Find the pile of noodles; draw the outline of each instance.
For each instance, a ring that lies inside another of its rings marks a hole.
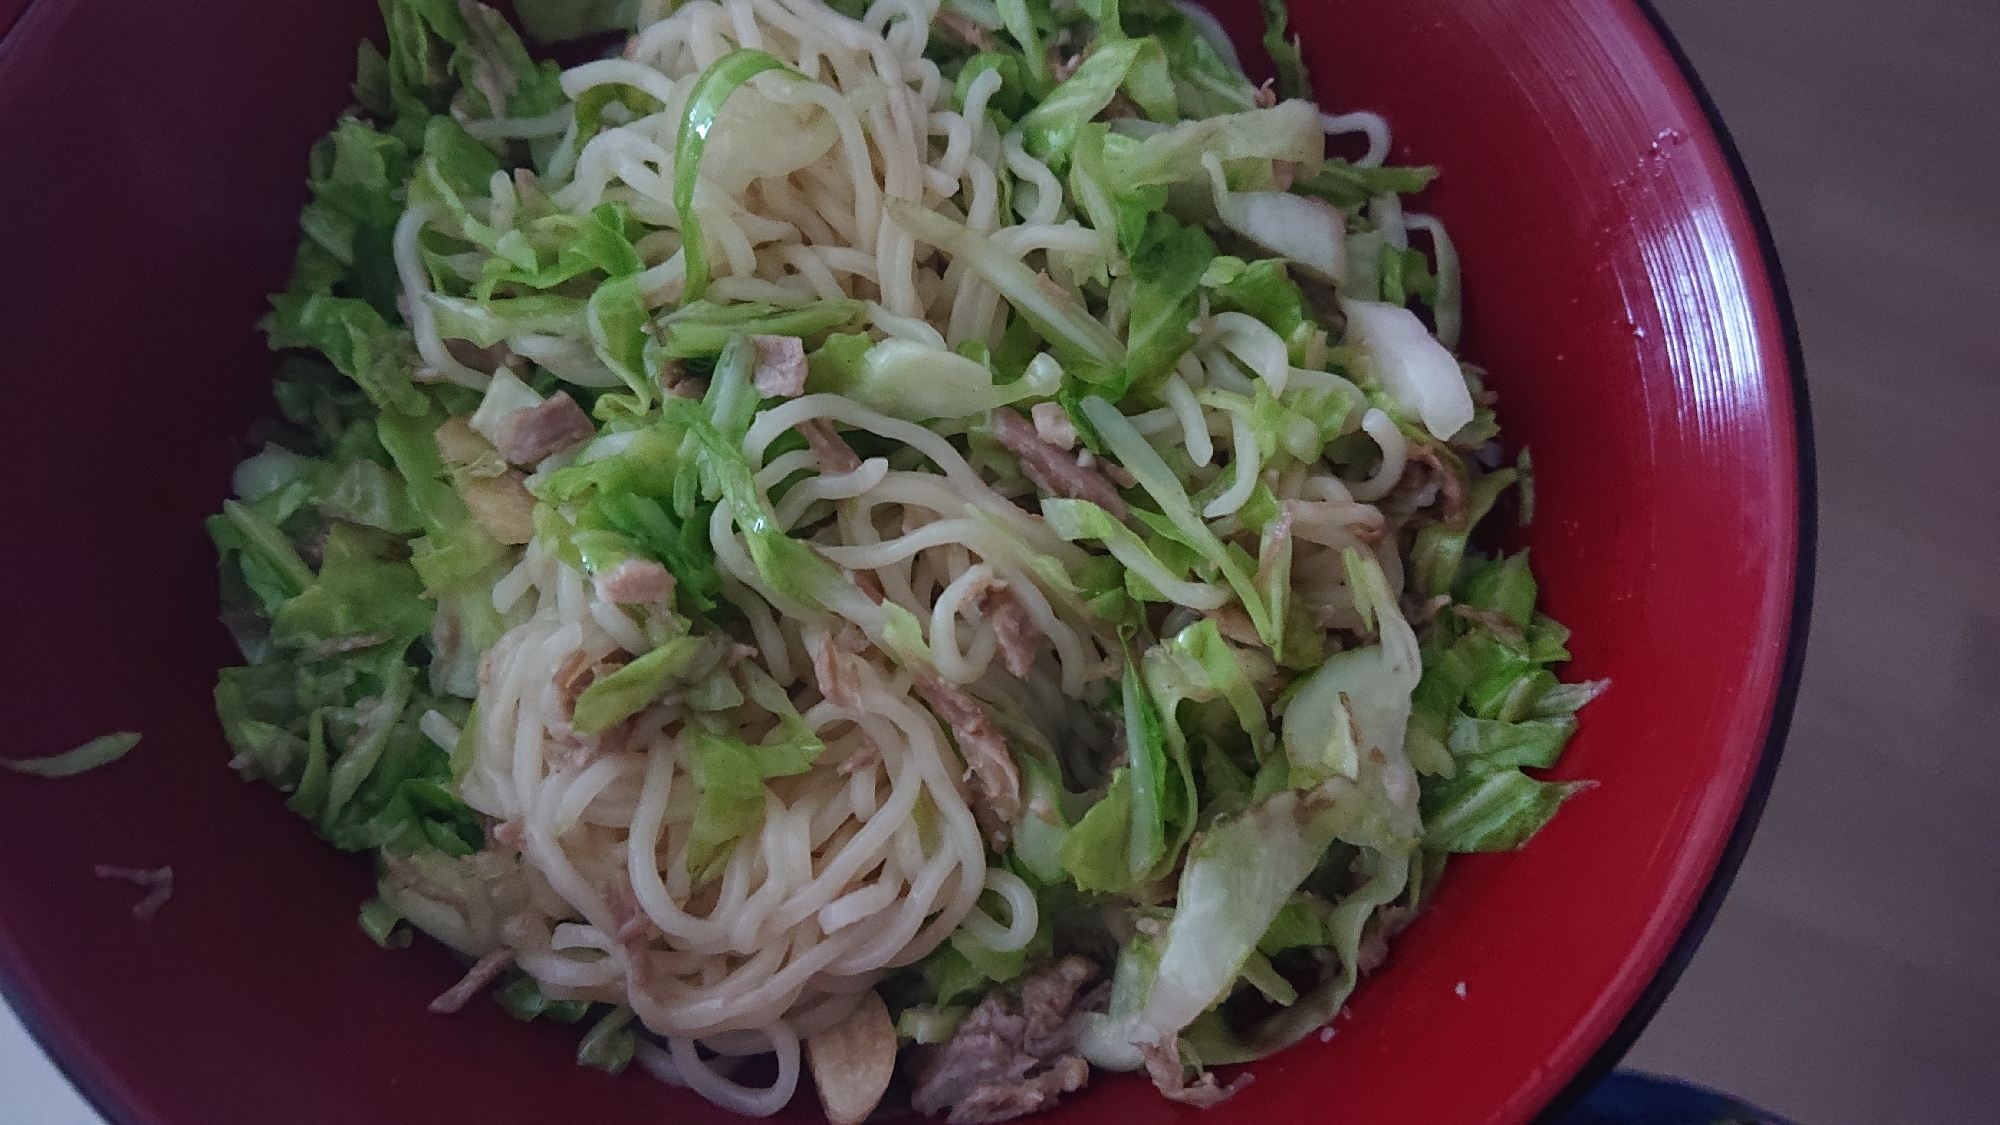
[[[916,962],[961,926],[997,952],[1022,949],[1037,931],[1036,899],[1021,879],[989,862],[965,766],[915,680],[930,675],[981,700],[1010,735],[1063,753],[1077,739],[1108,743],[1111,728],[1092,713],[1123,661],[1119,642],[1038,559],[1078,564],[1085,556],[1013,500],[1033,490],[1005,454],[961,454],[943,434],[834,395],[806,394],[758,414],[741,447],[763,491],[788,480],[775,520],[883,599],[859,596],[807,613],[763,580],[732,505],[718,505],[709,534],[728,600],[749,624],[727,653],[748,698],[727,712],[734,735],[755,745],[793,709],[826,748],[805,772],[770,780],[759,832],[692,875],[689,860],[699,783],[686,750],[692,704],[669,695],[611,734],[579,734],[567,717],[578,672],[652,647],[628,613],[599,597],[591,581],[532,542],[491,595],[513,626],[480,660],[473,763],[461,793],[513,845],[442,868],[391,870],[399,910],[471,956],[513,960],[550,996],[622,1004],[671,1049],[640,1047],[651,1071],[744,1114],[770,1114],[793,1095],[803,1040],[841,1020],[886,970]],[[502,230],[528,189],[575,214],[614,200],[648,228],[640,286],[654,308],[680,302],[688,274],[674,199],[676,134],[696,78],[737,48],[765,50],[803,74],[762,73],[731,97],[712,130],[694,202],[713,248],[709,299],[796,306],[823,299],[860,299],[879,334],[940,348],[999,338],[1009,306],[981,273],[919,241],[890,215],[894,199],[944,215],[1035,267],[1072,298],[1113,252],[1105,236],[1061,215],[1064,185],[983,112],[1001,77],[990,70],[969,85],[962,113],[925,49],[933,12],[922,0],[878,0],[858,23],[810,0],[693,0],[662,18],[660,0],[647,0],[623,55],[573,67],[560,80],[571,100],[609,83],[646,92],[661,108],[578,140],[571,106],[537,119],[468,120],[473,135],[556,145],[539,183],[500,173],[474,211]],[[1252,317],[1224,312],[1197,321],[1198,342],[1164,386],[1166,406],[1128,419],[1145,444],[1185,455],[1196,486],[1232,474],[1200,514],[1223,534],[1259,479],[1257,437],[1230,404],[1260,381],[1367,399],[1341,376],[1289,366],[1283,341]],[[1355,409],[1351,424],[1380,440],[1380,469],[1350,487],[1320,461],[1297,465],[1271,485],[1279,501],[1294,501],[1292,583],[1324,608],[1322,628],[1358,628],[1340,552],[1368,550],[1400,591],[1403,565],[1373,506],[1403,474],[1405,441],[1381,410]],[[425,227],[451,221],[437,207],[412,206],[397,228],[394,247],[411,328],[428,375],[484,390],[490,377],[461,363],[440,338],[418,242]],[[806,449],[765,457],[777,436],[817,420],[877,436],[908,455],[872,456],[835,473]],[[979,594],[1005,582],[1049,644],[1024,676],[1008,672]],[[580,385],[616,385],[585,341],[555,335],[510,340],[515,352]],[[885,606],[901,607],[922,626],[918,669],[884,656]],[[1168,628],[1221,606],[1216,588],[1149,575],[1179,605]],[[738,1085],[732,1060],[769,1052],[778,1060],[774,1085]],[[1379,119],[1352,114],[1325,124],[1370,133],[1373,163],[1386,146]],[[1393,239],[1427,218],[1376,215]],[[449,745],[460,733],[434,713],[425,728]],[[986,891],[1006,904],[998,919],[975,907]]]

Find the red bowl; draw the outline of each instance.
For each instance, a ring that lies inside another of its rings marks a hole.
[[[209,703],[214,669],[233,657],[216,617],[214,562],[200,522],[219,505],[274,365],[252,326],[289,266],[308,147],[346,102],[356,43],[378,23],[373,4],[0,0],[0,20],[26,9],[0,46],[0,189],[10,387],[0,426],[8,547],[0,557],[0,621],[8,622],[7,755],[49,754],[111,729],[144,730],[147,740],[119,765],[59,783],[0,774],[0,985],[61,1066],[112,1121],[134,1125],[332,1125],[426,1119],[483,1123],[718,1118],[720,1113],[635,1074],[616,1080],[571,1065],[574,1029],[516,1025],[491,1003],[446,1020],[423,1010],[459,969],[434,945],[384,954],[354,924],[370,871],[319,843],[270,790],[236,781]],[[1573,677],[1612,677],[1558,773],[1601,780],[1521,853],[1456,861],[1433,905],[1356,996],[1337,1036],[1261,1062],[1247,1091],[1205,1116],[1160,1100],[1142,1079],[1101,1080],[1059,1111],[1061,1120],[1291,1120],[1518,1125],[1617,1057],[1662,997],[1712,912],[1754,823],[1790,711],[1809,591],[1810,476],[1804,390],[1778,271],[1739,163],[1671,43],[1633,0],[1296,0],[1294,18],[1328,108],[1372,107],[1396,126],[1396,159],[1439,164],[1445,175],[1420,204],[1447,219],[1464,259],[1469,355],[1490,368],[1510,439],[1532,446],[1539,475],[1531,543],[1551,613],[1575,628]],[[129,917],[134,890],[91,877],[102,863],[175,866],[177,895],[150,926]],[[1231,27],[1254,42],[1255,5],[1227,6]]]

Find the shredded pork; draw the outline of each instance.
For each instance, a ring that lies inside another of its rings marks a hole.
[[[862,460],[826,419],[814,418],[799,424],[797,429],[803,435],[823,474],[836,475],[851,472],[860,467]]]
[[[516,465],[534,465],[548,457],[592,439],[597,431],[594,422],[566,392],[560,391],[539,405],[515,410],[500,418],[495,429],[499,454],[509,463]]]
[[[846,710],[859,710],[861,701],[852,681],[850,671],[843,666],[844,662],[853,658],[837,645],[829,634],[814,629],[805,636],[805,644],[811,659],[817,685],[823,698]]]
[[[1031,670],[1038,651],[1037,642],[1043,635],[1021,598],[1004,579],[988,578],[977,587],[974,597],[979,612],[992,624],[1005,667],[1015,677],[1025,677]]]
[[[1427,507],[1432,500],[1442,501],[1441,515],[1446,522],[1456,525],[1469,513],[1464,477],[1443,460],[1435,446],[1428,442],[1414,441],[1409,444],[1405,471],[1398,483],[1399,489],[1413,490],[1418,498],[1417,507]]]
[[[474,964],[459,982],[431,1002],[429,1009],[432,1013],[449,1014],[458,1012],[475,996],[496,978],[514,959],[513,951],[501,949],[487,954]]]
[[[1218,608],[1207,612],[1206,616],[1216,622],[1219,633],[1228,639],[1247,646],[1261,646],[1263,642],[1246,610],[1238,602],[1229,602]]]
[[[995,438],[1016,457],[1023,474],[1045,492],[1058,496],[1089,501],[1103,508],[1115,518],[1124,519],[1130,512],[1110,480],[1101,473],[1078,464],[1067,451],[1042,439],[1034,426],[1015,411],[1004,407],[992,411],[992,425]]]
[[[975,816],[996,850],[1004,850],[1022,806],[1019,774],[1004,738],[982,706],[961,689],[932,674],[917,674],[915,685],[933,709],[950,728],[967,767],[966,776],[972,783]]]
[[[1101,1006],[1103,989],[1079,1000],[1079,994],[1097,975],[1096,967],[1083,958],[1069,957],[1053,967],[1024,979],[1018,1000],[1000,989],[988,994],[947,1042],[914,1050],[912,1107],[922,1114],[934,1114],[949,1108],[952,1125],[968,1125],[1006,1120],[1050,1107],[1064,1094],[1082,1088],[1088,1080],[1088,1063],[1075,1051],[1082,1013]]]
[[[798,337],[761,334],[750,338],[756,349],[757,359],[753,374],[753,386],[760,396],[790,398],[803,394],[808,371],[803,343]]]
[[[675,590],[675,579],[660,562],[639,558],[628,558],[609,570],[595,576],[593,582],[596,594],[602,600],[621,605],[667,605]]]
[[[1271,582],[1278,577],[1275,569],[1282,564],[1288,571],[1291,554],[1291,545],[1296,510],[1288,506],[1281,506],[1280,515],[1266,526],[1260,537],[1259,564],[1255,579],[1259,589],[1268,589]]]

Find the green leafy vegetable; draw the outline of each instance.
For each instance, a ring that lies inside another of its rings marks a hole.
[[[1109,450],[1149,494],[1183,541],[1216,567],[1239,599],[1261,638],[1275,648],[1282,646],[1282,619],[1273,618],[1240,554],[1231,554],[1195,511],[1183,487],[1166,464],[1118,409],[1102,398],[1086,398],[1081,408]]]
[[[576,699],[572,726],[582,733],[599,733],[645,708],[660,698],[673,685],[687,686],[704,678],[717,666],[726,647],[717,638],[677,637],[590,684]]]
[[[1118,562],[1145,581],[1151,589],[1183,605],[1198,608],[1215,608],[1226,602],[1227,596],[1208,585],[1183,579],[1156,556],[1154,550],[1134,532],[1098,506],[1088,501],[1047,497],[1042,503],[1043,515],[1051,530],[1066,540],[1095,539],[1104,544]]]
[[[1172,122],[1177,115],[1166,55],[1157,40],[1142,38],[1106,41],[1090,54],[1069,78],[1059,84],[1020,121],[1025,149],[1060,171],[1081,127],[1100,113],[1122,89],[1154,121]]]
[[[1215,256],[1215,244],[1202,228],[1183,225],[1164,213],[1154,213],[1131,257],[1132,274],[1136,281],[1129,315],[1125,385],[1149,390],[1164,380],[1195,341],[1190,326],[1199,311],[1199,282]]]
[[[1591,782],[1545,782],[1533,780],[1517,770],[1466,771],[1458,778],[1443,784],[1428,802],[1425,846],[1448,852],[1506,851],[1521,847],[1551,819],[1564,801],[1595,784]]]
[[[1295,180],[1291,190],[1323,199],[1337,207],[1350,211],[1364,207],[1374,199],[1387,195],[1412,194],[1423,190],[1438,174],[1437,168],[1427,166],[1398,166],[1360,167],[1338,157],[1328,158],[1318,171]]]
[[[638,5],[635,0],[515,0],[514,9],[528,35],[542,43],[562,42],[616,30],[630,30],[636,21]]]
[[[1135,885],[1129,860],[1133,810],[1132,784],[1129,767],[1116,769],[1105,792],[1068,833],[1060,851],[1060,863],[1081,890],[1096,892],[1127,892]]]
[[[272,640],[285,648],[329,651],[413,640],[428,631],[435,605],[423,597],[423,581],[409,564],[382,558],[382,545],[357,524],[339,523],[330,528],[322,549],[322,564],[314,581],[277,609],[272,618]]]
[[[1030,397],[1050,396],[1058,389],[1058,370],[1031,364],[1024,377],[1006,385],[995,384],[993,371],[984,363],[909,340],[892,337],[872,345],[845,371],[824,370],[822,376],[808,380],[809,391],[838,393],[889,416],[915,421],[976,415]]]
[[[731,336],[741,334],[807,337],[856,325],[866,313],[862,302],[852,300],[820,301],[787,309],[751,301],[724,305],[693,299],[659,321],[659,356],[672,359],[717,356]]]
[[[563,1024],[572,1024],[582,1020],[589,1010],[588,1002],[573,1000],[553,1000],[544,994],[533,977],[522,971],[509,968],[491,994],[504,1010],[515,1019],[527,1022],[540,1018]]]
[[[405,918],[401,913],[378,896],[367,900],[359,911],[359,925],[380,948],[387,949],[408,947],[411,940],[410,929],[401,925]]]
[[[1259,0],[1266,25],[1263,44],[1277,71],[1278,95],[1284,99],[1313,99],[1313,92],[1296,36],[1287,38],[1288,11],[1284,0]]]
[[[1239,160],[1284,160],[1304,166],[1308,177],[1322,166],[1324,140],[1315,106],[1305,101],[1285,101],[1272,107],[1183,122],[1148,136],[1128,150],[1107,151],[1107,165],[1116,182],[1128,188],[1206,179],[1201,157],[1210,153],[1226,165]]]
[[[119,732],[95,738],[70,751],[48,757],[28,759],[0,759],[0,766],[21,774],[49,778],[69,777],[119,760],[138,744],[142,736],[135,732]]]
[[[615,1007],[595,1023],[581,1041],[576,1052],[577,1064],[602,1070],[615,1076],[622,1073],[631,1061],[636,1049],[636,1036],[631,1024],[635,1016],[632,1009],[621,1004]]]
[[[686,269],[684,301],[699,300],[708,285],[707,247],[694,203],[699,167],[709,134],[729,97],[754,76],[775,69],[796,75],[786,63],[765,51],[743,48],[722,56],[702,74],[690,90],[677,135],[674,156],[674,205],[681,222]]]
[[[807,770],[824,747],[800,722],[781,725],[779,740],[754,746],[736,737],[692,727],[689,743],[691,774],[700,796],[690,834],[688,864],[691,873],[701,877],[733,842],[752,831],[762,818],[766,799],[766,779],[797,774]]]

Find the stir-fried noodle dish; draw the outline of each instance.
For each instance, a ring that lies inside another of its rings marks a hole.
[[[277,406],[210,529],[221,551],[224,612],[247,663],[222,672],[216,702],[242,774],[273,783],[331,844],[375,855],[380,884],[360,923],[385,948],[429,934],[471,966],[434,1011],[489,994],[517,1017],[575,1023],[581,1064],[643,1071],[745,1115],[775,1113],[810,1073],[829,1118],[853,1123],[882,1107],[989,1122],[1051,1106],[1102,1069],[1146,1072],[1165,1097],[1206,1106],[1236,1089],[1209,1068],[1258,1059],[1324,1028],[1433,892],[1450,853],[1518,848],[1584,783],[1543,781],[1599,684],[1558,682],[1568,632],[1540,613],[1527,557],[1468,542],[1498,501],[1509,523],[1532,514],[1528,456],[1505,458],[1481,373],[1457,360],[1460,274],[1445,227],[1403,205],[1435,172],[1387,165],[1388,126],[1372,113],[1321,110],[1278,0],[1264,4],[1275,82],[1251,83],[1216,20],[1181,0],[525,0],[510,18],[468,0],[383,0],[387,50],[362,44],[352,107],[314,150],[294,274],[262,326],[280,353]],[[567,70],[527,46],[572,40]]]

